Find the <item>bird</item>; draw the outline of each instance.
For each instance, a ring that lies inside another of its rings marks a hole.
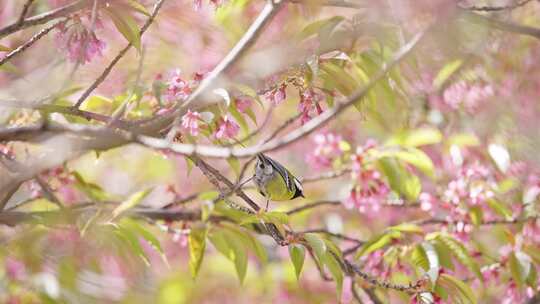
[[[255,166],[253,180],[258,190],[266,199],[266,206],[265,211],[269,210],[268,209],[269,200],[276,201],[285,201],[294,199],[300,197],[304,197],[302,184],[299,179],[292,174],[283,165],[269,157],[261,153],[256,155],[257,160]]]

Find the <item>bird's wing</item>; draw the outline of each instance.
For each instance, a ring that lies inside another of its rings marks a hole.
[[[295,187],[294,176],[292,176],[285,167],[278,162],[270,158],[265,155],[263,155],[263,156],[267,162],[271,164],[273,168],[275,168],[278,173],[282,176],[285,181],[287,188],[291,191],[295,191]]]

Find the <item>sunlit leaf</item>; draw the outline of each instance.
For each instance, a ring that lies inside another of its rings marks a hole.
[[[288,224],[289,222],[289,218],[287,214],[283,212],[276,212],[272,211],[274,212],[267,212],[262,214],[262,218],[267,222],[277,224]]]
[[[299,280],[302,269],[304,263],[305,255],[305,248],[302,246],[298,244],[292,244],[288,246],[288,247],[291,260],[295,269],[297,280]]]
[[[116,28],[124,37],[129,42],[140,52],[141,50],[141,39],[138,25],[133,17],[126,13],[122,12],[118,9],[105,9],[109,16],[113,22]]]
[[[492,198],[487,200],[487,205],[496,213],[502,216],[506,219],[511,219],[512,217],[512,210],[502,202],[501,202],[496,199]]]
[[[409,147],[417,147],[425,145],[437,144],[442,141],[442,136],[441,132],[437,129],[433,128],[421,128],[413,130],[403,131],[393,137],[387,141],[386,145],[399,145]]]
[[[329,252],[327,252],[324,258],[324,263],[330,272],[331,273],[336,285],[336,292],[339,303],[341,301],[341,297],[343,285],[343,280],[344,276],[343,271],[341,267],[339,262],[335,259],[337,258]]]
[[[394,230],[389,230],[382,234],[376,236],[372,238],[363,245],[360,250],[356,253],[355,258],[359,258],[362,256],[367,255],[388,245],[392,243],[395,239],[400,239],[402,235],[401,232]]]
[[[141,225],[136,221],[128,218],[124,218],[119,224],[120,226],[124,226],[130,229],[140,236],[150,244],[160,255],[164,263],[168,266],[168,261],[164,251],[159,240],[148,230]]]
[[[299,35],[299,39],[305,39],[313,35],[317,34],[324,28],[327,30],[331,30],[334,28],[346,18],[339,16],[335,16],[330,18],[316,21],[307,25],[300,33]]]
[[[442,69],[438,72],[433,81],[433,85],[436,89],[440,89],[445,82],[460,68],[463,63],[462,59],[457,59],[444,65]]]
[[[195,278],[199,272],[204,256],[206,245],[206,239],[207,229],[204,227],[199,227],[195,226],[197,227],[192,227],[188,238],[190,258],[189,264],[192,277]]]
[[[445,234],[439,234],[437,238],[440,242],[440,244],[446,246],[447,250],[448,250],[464,265],[480,279],[482,279],[482,275],[480,271],[480,267],[479,266],[470,255],[462,243],[457,240],[449,235]]]
[[[322,262],[325,255],[327,251],[327,248],[325,243],[317,234],[313,233],[307,233],[303,235],[309,245],[313,250],[318,259]]]
[[[141,13],[149,17],[150,15],[150,14],[146,8],[136,0],[125,0],[128,5],[136,11]]]
[[[453,303],[466,304],[476,304],[477,302],[476,298],[470,286],[466,284],[460,280],[446,273],[442,273],[439,278],[437,284],[441,286],[448,294],[454,301]]]
[[[93,200],[98,201],[104,201],[110,198],[110,197],[99,185],[86,181],[81,174],[76,171],[70,172],[75,178],[75,187],[86,195]]]
[[[113,217],[113,219],[118,217],[119,215],[136,206],[150,193],[152,189],[150,188],[151,189],[146,189],[135,193],[131,195],[128,199],[124,201],[114,209],[112,213]]]
[[[421,191],[422,186],[418,177],[409,172],[399,163],[395,159],[386,157],[378,160],[379,165],[383,173],[388,179],[391,189],[399,194],[404,196],[410,201],[416,201]]]

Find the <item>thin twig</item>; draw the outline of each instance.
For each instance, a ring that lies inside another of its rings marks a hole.
[[[87,88],[79,98],[73,107],[78,109],[80,106],[93,91],[104,81],[118,62],[127,52],[133,45],[130,41],[117,55],[109,64],[95,81]],[[146,21],[144,25],[139,29],[139,35],[142,36],[152,23],[156,17],[159,11],[163,4],[164,0],[157,0],[150,16]]]
[[[471,21],[486,25],[490,27],[504,31],[523,35],[527,35],[535,38],[540,39],[540,28],[528,26],[523,25],[508,21],[504,21],[499,19],[490,17],[475,13],[463,10],[464,16],[468,17]]]
[[[324,234],[340,239],[347,241],[353,242],[359,244],[364,244],[365,242],[356,238],[339,233],[335,233],[331,232],[326,229],[310,229],[298,232],[295,232],[299,234],[310,233],[320,233]]]
[[[292,209],[286,212],[287,215],[290,215],[301,212],[306,210],[315,208],[320,206],[327,205],[337,206],[343,204],[339,201],[316,201],[318,202],[309,203],[305,205]]]
[[[34,0],[27,0],[24,5],[21,13],[17,21],[17,24],[20,25],[23,23],[26,16],[30,7]]]
[[[51,202],[55,204],[59,207],[62,208],[64,207],[60,200],[57,198],[53,191],[48,184],[42,177],[38,176],[37,175],[35,179],[37,183],[38,183],[42,190],[44,197]]]
[[[32,38],[9,53],[4,57],[0,59],[0,67],[11,59],[23,52],[48,33],[53,29],[60,24],[64,23],[67,20],[64,20],[57,22],[43,29],[32,37]]]
[[[181,118],[180,112],[188,107],[192,103],[200,98],[204,94],[211,90],[220,76],[242,57],[245,52],[254,44],[266,26],[283,6],[283,1],[267,0],[265,5],[255,20],[240,39],[230,51],[206,77],[201,82],[197,88],[188,98],[185,102],[181,104],[181,109],[175,113],[176,117],[170,130],[167,135],[167,138],[170,142],[177,132],[176,127],[179,123]]]
[[[43,24],[55,19],[67,16],[88,6],[89,4],[87,0],[81,0],[56,9],[45,13],[27,18],[20,24],[17,20],[16,22],[1,29],[0,30],[0,39],[8,35],[23,29],[33,26]]]

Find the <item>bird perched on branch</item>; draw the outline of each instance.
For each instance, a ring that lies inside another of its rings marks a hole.
[[[253,179],[259,191],[266,199],[266,211],[268,208],[269,200],[278,201],[282,201],[291,200],[300,197],[304,197],[301,182],[282,165],[269,157],[261,153],[257,154],[257,161],[255,167],[255,172]]]

